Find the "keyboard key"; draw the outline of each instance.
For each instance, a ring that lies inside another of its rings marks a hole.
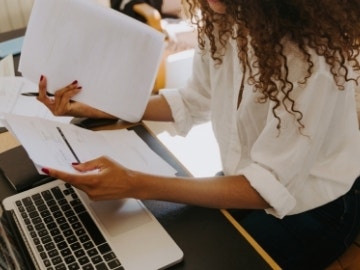
[[[74,263],[69,265],[68,264],[69,270],[76,270],[80,269],[80,267],[77,263]]]
[[[84,257],[79,258],[79,262],[81,265],[85,265],[85,264],[89,263],[90,259],[89,261],[89,258],[88,258],[84,256]]]
[[[116,255],[112,252],[109,253],[104,255],[104,257],[105,261],[109,261],[115,259],[116,257]]]
[[[97,265],[96,266],[96,270],[105,270],[109,269],[106,265],[105,263],[101,263]]]
[[[99,251],[103,254],[110,252],[111,250],[110,246],[108,244],[104,244],[100,246],[98,246]]]
[[[82,212],[84,213],[79,214],[79,217],[89,233],[96,245],[99,245],[106,242],[100,231],[89,214],[86,212]]]
[[[59,200],[62,199],[64,199],[65,198],[62,192],[59,187],[55,187],[51,189],[52,192],[55,198]]]
[[[54,249],[52,251],[51,249],[48,253],[48,256],[52,258],[53,257],[60,255],[59,254],[58,250]]]
[[[61,250],[63,249],[68,248],[68,246],[66,242],[64,240],[63,242],[57,243],[57,247]]]
[[[70,264],[76,262],[76,261],[75,257],[71,255],[72,256],[69,256],[65,258],[65,262],[66,264]]]
[[[61,250],[61,253],[63,257],[66,257],[72,254],[71,250],[68,248]]]
[[[122,265],[120,264],[119,260],[115,259],[115,260],[109,262],[108,265],[110,269],[114,269]]]
[[[78,257],[79,258],[84,256],[85,255],[85,251],[82,249],[80,249],[74,252],[77,258]]]

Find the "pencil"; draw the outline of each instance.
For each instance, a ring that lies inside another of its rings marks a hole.
[[[64,134],[60,128],[61,127],[56,127],[60,134],[62,138],[66,144],[73,155],[75,159],[78,163],[81,163],[75,152],[66,138]]]

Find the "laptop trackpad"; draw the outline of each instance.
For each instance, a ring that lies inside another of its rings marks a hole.
[[[90,205],[98,217],[100,221],[105,228],[112,237],[133,229],[146,223],[150,222],[152,219],[144,208],[137,200],[133,199],[127,199],[123,200],[101,201],[95,202],[91,202]]]

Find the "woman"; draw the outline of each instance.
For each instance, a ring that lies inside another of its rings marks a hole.
[[[112,8],[132,17],[143,22],[146,22],[146,19],[134,11],[134,6],[138,4],[146,3],[153,7],[159,11],[162,17],[174,18],[178,18],[181,6],[180,0],[111,0],[111,8]]]
[[[177,90],[165,90],[150,99],[143,118],[147,120],[172,121],[180,134],[186,134],[193,125],[211,120],[214,132],[219,145],[224,175],[205,178],[162,177],[129,170],[105,157],[80,164],[74,164],[74,168],[82,172],[100,169],[98,174],[71,175],[49,168],[42,169],[45,173],[62,179],[83,190],[95,200],[129,197],[175,201],[207,207],[253,210],[244,214],[239,210],[234,213],[243,216],[241,223],[283,269],[322,269],[341,255],[354,239],[360,227],[360,179],[354,181],[360,174],[360,136],[357,120],[354,92],[357,82],[360,27],[360,2],[356,0],[242,0],[234,1],[206,0],[194,1],[188,0],[186,5],[193,20],[197,23],[199,47],[194,59],[193,75],[186,88]],[[82,89],[76,82],[56,92],[54,100],[46,95],[46,78],[42,77],[39,86],[39,98],[54,114],[93,117],[108,117],[112,116],[77,102],[69,102]]]

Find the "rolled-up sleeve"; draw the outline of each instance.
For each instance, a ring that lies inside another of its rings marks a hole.
[[[187,82],[186,87],[177,89],[161,89],[160,94],[164,96],[170,107],[174,121],[174,127],[179,135],[185,136],[194,125],[203,123],[210,120],[210,116],[211,96],[210,92],[211,88],[209,84],[209,74],[208,70],[209,68],[208,57],[203,55],[197,47],[194,54],[193,65],[192,69],[193,69],[192,75]]]
[[[261,196],[270,204],[271,208],[266,209],[266,212],[275,216],[281,218],[288,214],[294,207],[296,203],[296,199],[289,192],[284,185],[280,183],[273,173],[257,164],[254,163],[244,169],[240,172],[249,180],[250,178],[250,184],[254,189],[258,191]]]
[[[179,92],[177,89],[164,89],[162,90],[161,90],[160,94],[164,96],[168,103],[170,107],[174,121],[174,125],[173,125],[178,135],[185,136],[193,126],[193,122],[191,117],[189,113],[185,108],[183,101]]]

